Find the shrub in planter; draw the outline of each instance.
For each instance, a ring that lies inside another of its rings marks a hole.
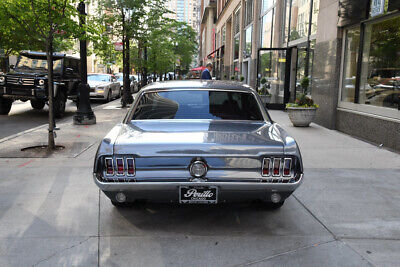
[[[319,106],[313,102],[313,100],[305,94],[301,94],[297,99],[296,97],[295,103],[288,103],[286,106],[288,113],[289,118],[294,126],[297,127],[308,127],[310,123],[314,120],[316,113],[316,111]]]
[[[235,75],[233,75],[230,77],[232,81],[236,80],[236,79]]]
[[[241,75],[240,78],[240,82],[243,82],[245,78],[243,78],[245,77]]]

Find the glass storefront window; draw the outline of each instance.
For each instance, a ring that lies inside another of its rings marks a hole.
[[[234,39],[234,60],[239,59],[239,54],[240,40],[240,36],[236,36]]]
[[[285,18],[284,41],[285,45],[288,41],[288,39],[290,27],[290,19],[291,13],[290,15],[291,7],[291,0],[286,0],[285,13]]]
[[[400,103],[400,17],[396,17],[373,23],[366,25],[365,34],[360,85],[360,103],[376,106],[392,108],[397,108]]]
[[[344,65],[342,83],[341,101],[348,102],[354,102],[355,92],[355,88],[357,69],[357,62],[359,46],[360,38],[360,32],[359,28],[355,29],[348,29],[345,38],[345,43]]]
[[[261,14],[263,14],[274,5],[275,1],[276,0],[264,0],[262,1]]]
[[[289,41],[293,41],[307,36],[308,32],[309,18],[310,0],[292,0],[291,12],[290,25],[290,30]]]
[[[313,7],[312,20],[311,35],[314,34],[316,34],[317,30],[317,25],[319,10],[320,0],[313,0]]]
[[[310,42],[310,47],[308,65],[308,76],[310,83],[309,87],[308,87],[306,92],[303,92],[303,90],[300,85],[304,77],[306,77],[307,52],[307,48],[306,47],[297,49],[296,78],[296,92],[299,93],[306,93],[307,95],[311,95],[312,81],[312,71],[313,67],[314,55],[315,40],[314,40]]]
[[[261,47],[265,48],[269,48],[272,47],[272,37],[273,33],[272,29],[273,17],[273,10],[270,10],[267,14],[262,17],[262,22],[261,29],[262,27],[261,38]]]
[[[250,26],[246,29],[245,34],[245,42],[244,57],[249,57],[251,56],[252,44],[252,26]]]
[[[259,71],[258,75],[259,79],[265,78],[266,80],[265,88],[270,95],[271,93],[271,98],[270,103],[277,103],[284,104],[285,73],[286,75],[286,50],[265,50],[260,52],[259,57]]]

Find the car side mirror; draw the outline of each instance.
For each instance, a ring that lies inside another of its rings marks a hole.
[[[66,74],[73,74],[74,70],[71,68],[66,68]]]

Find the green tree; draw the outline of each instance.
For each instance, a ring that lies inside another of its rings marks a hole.
[[[146,12],[145,9],[147,0],[100,0],[99,3],[100,9],[98,14],[102,14],[100,18],[103,24],[106,28],[109,36],[118,36],[122,39],[123,47],[123,67],[124,79],[123,84],[124,92],[121,105],[126,106],[127,103],[133,101],[129,91],[130,85],[129,75],[130,73],[130,48],[131,40],[135,38],[138,34],[141,26],[141,22],[143,17]],[[103,42],[103,47],[97,46],[107,54],[111,44],[110,40]]]
[[[0,4],[0,14],[2,14],[3,20],[9,21],[15,31],[9,34],[11,40],[25,38],[29,41],[29,46],[46,52],[48,71],[47,77],[48,81],[49,111],[48,149],[51,150],[55,149],[54,132],[54,114],[53,110],[54,94],[53,71],[53,51],[57,45],[61,46],[65,45],[63,41],[80,36],[82,32],[78,22],[79,15],[77,11],[77,0],[2,0]],[[25,48],[26,43],[21,42]]]

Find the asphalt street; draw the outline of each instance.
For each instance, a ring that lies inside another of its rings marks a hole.
[[[291,126],[286,113],[279,111],[271,111],[271,116],[297,138],[304,160],[305,178],[303,183],[280,210],[271,211],[256,203],[235,203],[212,206],[202,205],[194,206],[148,203],[134,207],[118,209],[111,205],[110,201],[95,185],[91,174],[93,161],[99,140],[117,123],[124,117],[126,110],[118,108],[118,100],[95,108],[98,124],[91,126],[74,126],[70,119],[60,122],[61,129],[55,142],[66,146],[65,150],[55,155],[29,156],[22,154],[21,147],[43,141],[46,135],[46,129],[42,128],[0,143],[0,266],[342,266],[398,266],[400,259],[400,156],[383,148],[355,139],[347,135],[312,124],[310,128],[295,128]]]
[[[48,108],[47,104],[42,110],[34,110],[31,106],[29,101],[24,102],[20,101],[14,101],[11,110],[8,116],[0,115],[0,140],[8,136],[13,135],[32,128],[48,123]],[[76,104],[69,100],[67,102],[66,109],[65,118],[68,118],[74,115],[76,111]],[[95,107],[104,103],[100,101],[92,101],[92,107]]]

